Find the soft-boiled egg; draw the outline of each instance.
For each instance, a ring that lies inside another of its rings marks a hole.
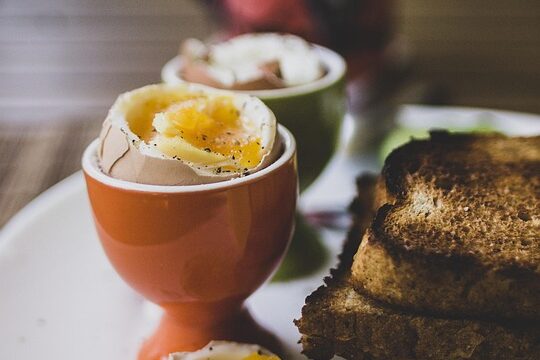
[[[169,360],[280,360],[279,357],[258,345],[237,343],[225,341],[212,341],[206,347],[194,352],[181,352],[172,354],[169,356]]]
[[[150,85],[121,95],[110,109],[100,136],[101,144],[98,156],[103,171],[115,178],[147,184],[184,185],[211,183],[247,175],[263,168],[275,161],[280,151],[276,128],[276,120],[271,110],[255,97],[215,89],[200,85],[186,83],[175,85]]]
[[[195,39],[188,39],[182,45],[180,51],[183,61],[181,75],[183,79],[216,87],[237,90],[256,90],[273,89],[300,85],[312,82],[322,77],[325,71],[315,48],[308,42],[297,36],[285,34],[269,33],[254,33],[240,35],[227,40],[215,43],[207,44]]]

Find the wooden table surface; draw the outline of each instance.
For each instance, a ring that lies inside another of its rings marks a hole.
[[[97,136],[108,109],[119,93],[151,83],[160,82],[160,70],[163,64],[176,54],[180,41],[187,37],[205,38],[214,29],[203,7],[194,1],[178,1],[156,0],[149,2],[122,0],[64,1],[58,0],[1,0],[0,8],[0,227],[14,214],[37,195],[62,179],[80,169],[80,159],[85,146]]]
[[[155,0],[146,2],[126,0],[0,0],[0,227],[23,206],[41,192],[80,168],[80,157],[85,146],[96,137],[107,110],[119,93],[159,80],[160,67],[176,53],[180,40],[190,36],[202,38],[213,32],[213,25],[199,2],[186,0]],[[397,23],[416,64],[417,78],[442,85],[451,96],[450,102],[462,105],[476,105],[536,112],[540,110],[540,1],[530,0],[511,2],[504,0],[457,0],[451,4],[443,0],[410,0],[400,2]]]

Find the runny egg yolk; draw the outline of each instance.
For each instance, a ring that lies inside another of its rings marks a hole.
[[[261,354],[257,352],[255,352],[245,357],[241,360],[280,360],[277,356],[273,355],[267,355]]]
[[[154,117],[153,125],[159,135],[171,140],[184,141],[196,148],[206,152],[218,154],[229,159],[240,168],[249,169],[258,165],[262,159],[262,153],[261,138],[246,127],[242,121],[240,113],[234,104],[231,98],[223,96],[212,98],[200,97],[174,103]],[[168,147],[167,155],[174,157],[180,155],[174,153],[174,147]]]

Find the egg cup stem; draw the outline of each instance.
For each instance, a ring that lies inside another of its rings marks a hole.
[[[257,323],[246,308],[241,308],[225,319],[219,319],[219,317],[201,317],[197,319],[191,318],[193,313],[184,307],[184,311],[188,314],[187,318],[178,313],[178,309],[172,308],[165,309],[165,312],[155,333],[145,341],[138,355],[138,360],[161,360],[170,353],[180,351],[194,351],[203,347],[212,340],[227,340],[245,343],[259,344],[277,354],[282,353],[280,344],[277,338]],[[215,313],[210,308],[205,314]]]

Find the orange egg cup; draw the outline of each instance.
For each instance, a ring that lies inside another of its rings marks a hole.
[[[245,300],[272,275],[284,256],[292,235],[298,188],[295,140],[289,131],[280,126],[278,130],[284,147],[282,155],[272,164],[253,174],[240,178],[212,184],[181,186],[166,186],[139,184],[115,179],[104,174],[99,168],[96,154],[97,140],[88,147],[83,157],[83,168],[97,232],[107,256],[121,277],[135,290],[147,299],[161,306],[165,312],[156,331],[143,345],[139,355],[139,360],[158,360],[175,351],[191,351],[201,348],[211,340],[230,340],[262,344],[275,352],[279,346],[275,338],[256,323],[243,305]]]

